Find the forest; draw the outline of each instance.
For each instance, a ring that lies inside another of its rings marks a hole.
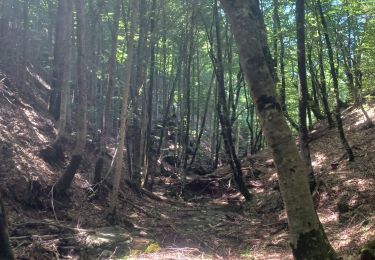
[[[304,260],[375,259],[375,0],[367,0],[100,0],[0,0],[0,259],[187,259],[289,259]]]

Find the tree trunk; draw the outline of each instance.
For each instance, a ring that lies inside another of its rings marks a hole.
[[[217,0],[214,0],[214,9],[215,29],[216,33],[217,53],[217,58],[212,57],[215,66],[215,70],[218,86],[218,100],[217,107],[219,119],[221,126],[222,135],[224,143],[224,147],[227,155],[229,158],[229,163],[233,172],[234,178],[239,190],[248,202],[252,199],[252,195],[247,188],[244,182],[243,175],[240,162],[236,154],[234,145],[233,141],[232,130],[231,124],[229,118],[229,113],[226,100],[224,77],[224,69],[222,60],[221,37],[219,14],[218,9]]]
[[[192,158],[190,162],[190,166],[192,166],[194,164],[195,160],[199,147],[202,136],[204,131],[204,127],[206,122],[208,108],[211,95],[214,78],[214,74],[213,74],[209,87],[207,94],[206,100],[203,117],[201,124],[200,130],[196,141],[196,145],[193,153]]]
[[[272,151],[278,173],[280,188],[288,218],[291,245],[295,259],[338,259],[328,240],[321,224],[315,212],[308,185],[307,176],[308,169],[300,156],[289,127],[283,115],[281,106],[277,99],[275,84],[266,62],[258,36],[260,33],[256,26],[259,22],[250,7],[249,1],[237,0],[220,0],[230,21],[240,56],[241,63],[247,82],[251,88],[252,97],[256,104],[257,110],[267,142]]]
[[[311,79],[312,91],[312,99],[310,95],[310,99],[311,109],[315,117],[319,120],[325,119],[324,118],[324,117],[321,113],[321,112],[318,95],[317,91],[318,87],[318,85],[316,73],[313,63],[312,58],[312,43],[311,43],[308,48],[308,61],[309,71]]]
[[[71,15],[71,0],[59,0],[56,18],[56,26],[54,52],[53,66],[52,85],[52,91],[50,96],[49,105],[49,111],[56,120],[58,120],[60,116],[61,91],[62,87],[62,83],[65,71],[64,70],[64,65],[66,57],[66,48],[65,50],[67,44],[66,40],[69,34],[69,24],[72,24],[68,20]]]
[[[132,139],[130,137],[130,145],[132,153],[133,160],[132,169],[132,175],[131,177],[132,181],[138,185],[141,185],[142,179],[141,173],[143,161],[143,133],[141,130],[141,124],[143,124],[141,117],[144,112],[144,108],[140,114],[140,101],[142,97],[140,94],[140,90],[145,81],[147,72],[146,68],[147,64],[147,38],[148,32],[147,27],[148,23],[147,22],[146,15],[148,11],[147,4],[146,0],[140,0],[139,27],[139,37],[137,49],[137,67],[136,76],[134,88],[134,92],[132,98],[133,114],[134,114],[132,127],[133,131]]]
[[[307,81],[306,64],[305,32],[305,13],[304,0],[296,0],[296,12],[297,46],[298,65],[299,83],[299,142],[300,150],[302,157],[305,161],[306,167],[308,169],[308,173],[310,184],[310,191],[313,192],[315,185],[315,179],[311,161],[308,133],[307,123],[306,116],[307,111],[308,89]]]
[[[319,65],[320,75],[320,88],[323,105],[324,112],[327,118],[329,127],[331,128],[335,125],[334,124],[329,106],[327,89],[326,84],[327,86],[324,67],[323,58],[323,44],[320,30],[318,27],[319,52],[318,50],[318,54]]]
[[[273,0],[273,11],[274,33],[275,33],[274,48],[275,55],[274,62],[274,72],[270,71],[273,76],[276,83],[278,80],[277,70],[278,64],[280,67],[281,84],[280,91],[280,96],[282,109],[286,118],[287,118],[290,124],[294,129],[298,130],[298,126],[296,122],[290,117],[287,109],[286,98],[286,86],[285,63],[284,61],[285,57],[285,52],[284,35],[281,29],[281,26],[279,12],[279,0]],[[279,59],[277,58],[278,54],[278,49],[277,40],[279,41],[280,47],[280,55]],[[273,59],[272,58],[266,58],[266,60]],[[262,20],[260,24],[264,23]],[[264,51],[264,47],[263,48]]]
[[[77,24],[77,73],[79,93],[78,100],[77,131],[75,147],[72,154],[72,158],[65,172],[58,180],[54,188],[54,192],[59,196],[63,195],[70,186],[78,169],[82,159],[86,143],[87,125],[86,123],[87,119],[87,86],[86,77],[87,75],[85,61],[85,26],[84,5],[83,0],[76,0]]]
[[[113,28],[111,42],[111,50],[108,63],[108,82],[107,86],[105,103],[102,121],[102,132],[100,136],[100,154],[97,160],[95,168],[93,184],[97,184],[101,179],[101,172],[103,167],[104,155],[106,150],[106,146],[108,142],[108,138],[111,133],[111,126],[112,120],[109,120],[111,116],[112,101],[113,91],[116,79],[116,72],[117,56],[116,58],[117,50],[117,43],[119,24],[120,15],[121,7],[121,1],[117,0],[114,6]]]
[[[12,250],[9,239],[8,228],[6,215],[5,210],[2,199],[0,193],[0,259],[9,260],[15,259]]]
[[[64,24],[65,28],[63,38],[64,36],[63,42],[60,46],[64,49],[61,51],[65,54],[61,59],[61,66],[62,71],[60,71],[61,75],[60,82],[61,93],[59,113],[60,113],[59,117],[58,126],[58,131],[56,139],[56,143],[60,139],[66,134],[67,116],[67,111],[70,93],[69,79],[70,75],[70,66],[71,68],[70,61],[71,54],[72,32],[72,0],[66,0],[66,9],[64,13],[64,19],[65,23]]]
[[[331,74],[333,82],[335,98],[336,103],[335,106],[335,114],[337,126],[341,141],[343,146],[347,153],[349,161],[354,161],[354,155],[352,150],[346,138],[341,117],[341,111],[339,91],[337,72],[335,67],[334,60],[333,52],[328,31],[327,25],[320,0],[317,1],[318,7],[317,5],[318,9],[322,25],[323,25],[325,41],[327,46],[329,59],[330,69]]]
[[[151,139],[152,119],[153,115],[153,97],[155,93],[157,96],[157,91],[154,91],[155,85],[155,71],[156,67],[155,65],[156,53],[157,37],[155,29],[156,27],[156,19],[157,5],[156,0],[152,0],[152,5],[150,21],[150,32],[151,36],[150,47],[150,56],[151,54],[149,73],[149,88],[147,92],[147,97],[146,102],[147,106],[147,122],[146,137],[144,165],[145,181],[145,187],[151,191],[153,186],[154,180],[154,170],[150,167],[152,163],[152,159],[151,150],[152,146]]]
[[[125,66],[125,81],[123,89],[122,98],[122,105],[120,119],[120,127],[118,137],[118,152],[115,165],[115,170],[113,182],[113,187],[110,199],[109,206],[109,216],[113,218],[116,214],[117,204],[118,195],[119,191],[123,165],[124,151],[124,147],[126,132],[126,124],[128,105],[129,92],[130,88],[132,71],[133,64],[134,38],[137,25],[138,9],[139,0],[133,0],[131,7],[131,26],[127,42],[127,60]]]

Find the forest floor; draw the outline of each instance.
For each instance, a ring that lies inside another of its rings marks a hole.
[[[36,74],[31,71],[29,76],[32,84],[18,88],[0,72],[0,193],[3,197],[8,214],[11,242],[18,259],[292,259],[288,242],[287,220],[276,182],[277,178],[271,155],[267,150],[242,161],[248,184],[254,194],[253,202],[244,202],[227,177],[230,172],[229,167],[223,167],[208,176],[188,176],[188,184],[203,179],[207,185],[191,195],[189,201],[166,196],[167,192],[176,188],[176,183],[167,178],[159,178],[155,193],[158,197],[136,194],[124,185],[120,195],[119,216],[114,226],[106,218],[108,188],[104,185],[96,198],[89,198],[91,177],[95,161],[92,141],[87,144],[87,155],[69,193],[69,199],[62,202],[54,199],[50,191],[58,177],[63,172],[68,160],[62,165],[49,165],[39,155],[41,149],[51,143],[55,136],[54,120],[47,114],[46,103],[49,86]],[[318,192],[315,198],[318,214],[334,247],[343,259],[357,259],[362,245],[375,234],[375,128],[364,128],[364,117],[360,109],[351,107],[344,111],[343,117],[347,135],[356,157],[354,162],[348,162],[335,129],[328,129],[323,123],[317,124],[311,133],[311,144],[313,164],[318,180]],[[375,123],[375,105],[366,105],[365,109]]]

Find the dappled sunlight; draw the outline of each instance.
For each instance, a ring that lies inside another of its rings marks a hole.
[[[321,222],[324,226],[327,226],[329,224],[334,224],[338,223],[338,217],[339,217],[338,213],[333,211],[329,209],[321,209],[318,211],[318,215]]]
[[[342,184],[348,188],[363,192],[366,191],[374,191],[375,183],[375,181],[372,179],[367,179],[353,178],[351,179],[346,181]]]
[[[27,65],[27,71],[32,78],[34,79],[42,86],[47,90],[51,90],[51,86],[48,84],[46,80],[44,80],[42,76],[37,73],[35,68],[31,63],[28,67]]]
[[[314,152],[316,153],[312,154],[312,166],[315,168],[321,168],[324,164],[328,158],[325,153],[319,152]]]

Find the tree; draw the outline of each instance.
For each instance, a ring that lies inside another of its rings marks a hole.
[[[117,151],[117,155],[115,163],[115,169],[113,181],[113,185],[112,192],[110,196],[109,209],[108,216],[113,218],[116,214],[117,205],[117,201],[122,173],[124,153],[124,148],[126,132],[126,125],[128,105],[129,92],[131,83],[131,79],[133,64],[134,39],[137,26],[138,9],[139,0],[133,0],[131,5],[132,9],[131,8],[130,30],[127,41],[127,58],[125,66],[125,81],[123,89],[122,98],[122,105],[120,119],[120,125],[118,137]]]
[[[218,4],[217,0],[214,0],[214,11],[215,27],[216,37],[217,51],[216,58],[211,54],[213,63],[215,67],[215,71],[218,87],[218,98],[217,109],[220,123],[221,127],[221,131],[224,143],[224,147],[227,155],[229,158],[229,163],[233,172],[234,179],[237,185],[239,190],[246,200],[250,201],[252,198],[252,196],[245,185],[241,168],[241,165],[236,153],[233,141],[232,132],[232,126],[229,119],[229,113],[227,105],[225,90],[224,75],[224,70],[222,58],[221,36],[219,15],[218,8]]]
[[[55,104],[51,104],[50,108],[51,112],[55,113],[55,118],[57,117],[57,113],[59,113],[58,120],[58,131],[56,139],[56,142],[60,140],[66,133],[67,117],[67,111],[69,100],[70,93],[69,80],[71,63],[70,62],[71,53],[72,15],[72,0],[66,0],[64,4],[63,3],[65,9],[63,13],[63,18],[61,22],[63,22],[62,28],[63,32],[61,37],[65,37],[62,39],[62,43],[55,45],[62,50],[55,50],[57,53],[57,62],[61,63],[57,64],[55,70],[60,70],[54,72],[59,76],[55,80],[56,87],[58,90],[57,96],[58,94],[59,96],[56,101],[60,100],[60,106],[58,111]],[[56,95],[55,93],[50,95]],[[62,57],[59,55],[63,55]]]
[[[311,158],[310,153],[308,132],[306,118],[307,107],[308,97],[308,89],[306,67],[306,59],[305,36],[305,15],[304,0],[296,0],[296,14],[297,48],[298,63],[299,85],[299,132],[300,150],[302,157],[305,161],[308,171],[308,175],[310,178],[310,189],[312,193],[315,187],[315,179],[311,162]]]
[[[331,246],[315,212],[308,185],[306,165],[300,156],[282,111],[281,106],[277,99],[275,84],[262,50],[262,44],[256,36],[260,36],[259,22],[251,7],[253,1],[231,0],[221,0],[224,10],[230,21],[237,46],[243,71],[247,82],[250,86],[252,97],[255,102],[266,140],[273,154],[278,173],[280,189],[287,213],[290,233],[290,242],[295,259],[337,259],[336,253]]]
[[[324,32],[324,36],[328,51],[329,62],[330,68],[330,72],[332,77],[335,97],[335,115],[337,127],[341,141],[345,149],[348,156],[348,161],[354,161],[354,155],[352,150],[346,138],[341,117],[341,105],[339,91],[338,77],[337,74],[334,61],[334,56],[332,47],[328,31],[327,23],[324,15],[322,6],[320,0],[317,1],[317,6],[320,17]]]
[[[58,0],[58,6],[56,19],[56,32],[54,50],[53,68],[52,83],[52,91],[50,96],[49,105],[49,111],[57,121],[60,117],[60,112],[61,96],[62,88],[66,88],[66,79],[67,67],[68,57],[67,53],[70,42],[67,37],[70,37],[71,20],[72,4],[71,0]]]
[[[84,28],[85,24],[84,15],[84,7],[83,0],[76,0],[77,22],[77,73],[79,92],[79,99],[77,121],[77,130],[75,147],[73,151],[71,160],[64,174],[60,177],[55,185],[54,190],[57,196],[62,196],[70,186],[80,165],[85,148],[86,143],[87,125],[86,123],[87,119],[87,90],[85,56],[85,37],[84,39],[85,32]]]
[[[101,174],[103,166],[104,161],[104,157],[112,127],[111,126],[112,122],[111,118],[112,118],[111,110],[112,106],[112,101],[114,89],[116,78],[116,72],[117,56],[116,58],[117,50],[119,25],[121,6],[121,1],[117,0],[114,6],[113,29],[111,37],[111,45],[110,54],[108,62],[108,82],[106,91],[105,102],[102,120],[102,132],[100,138],[100,154],[97,160],[95,168],[93,184],[98,184],[101,179]]]
[[[0,259],[9,260],[15,259],[13,253],[10,243],[9,238],[7,220],[4,205],[0,194]]]

